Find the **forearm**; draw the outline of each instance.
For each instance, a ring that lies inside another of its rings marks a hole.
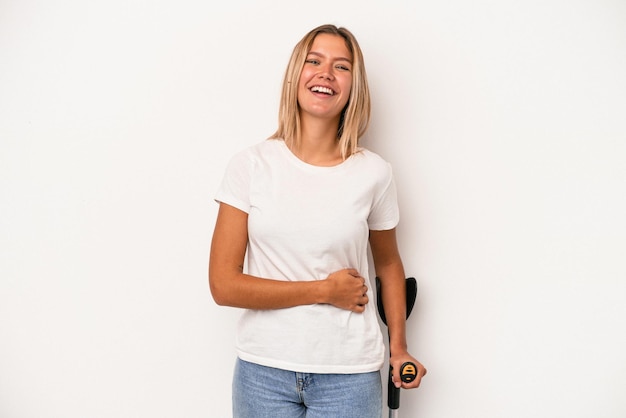
[[[406,283],[404,271],[401,263],[396,263],[382,267],[376,272],[381,281],[381,291],[388,330],[390,350],[392,354],[399,352],[404,352],[407,350],[406,331]]]
[[[220,274],[209,270],[209,278],[212,295],[217,304],[227,306],[251,309],[277,309],[310,304],[323,303],[325,299],[325,287],[323,281],[285,281],[261,278],[242,273]]]
[[[341,309],[349,310],[356,313],[363,313],[369,300],[367,296],[367,288],[364,284],[365,280],[355,269],[343,269],[332,273],[323,280],[287,281],[262,278],[256,277],[243,273],[241,268],[237,269],[228,268],[228,264],[215,263],[217,265],[209,268],[209,280],[212,294],[216,302],[221,305],[253,309],[278,309],[311,304],[329,304]]]

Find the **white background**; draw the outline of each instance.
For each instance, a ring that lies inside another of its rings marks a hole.
[[[355,32],[364,52],[374,101],[372,126],[364,143],[394,164],[402,214],[399,239],[407,274],[417,278],[420,289],[416,308],[408,322],[410,347],[430,371],[419,390],[402,393],[401,416],[426,418],[622,418],[626,416],[626,163],[626,3],[620,0],[434,1],[378,2],[361,0],[302,2],[287,1],[109,0],[0,0],[0,414],[3,418],[44,417],[229,417],[234,330],[240,311],[215,305],[208,290],[206,274],[209,245],[217,207],[212,198],[230,155],[269,136],[275,130],[281,79],[292,47],[308,29],[323,23],[343,25]]]

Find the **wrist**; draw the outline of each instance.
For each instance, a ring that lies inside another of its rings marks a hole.
[[[408,352],[408,348],[406,342],[396,342],[390,341],[389,348],[391,354],[394,355],[400,354]]]
[[[328,303],[330,299],[330,292],[328,288],[328,284],[326,280],[317,280],[312,282],[311,283],[313,288],[311,293],[313,296],[313,303],[322,304]]]

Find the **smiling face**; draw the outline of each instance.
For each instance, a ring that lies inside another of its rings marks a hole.
[[[311,117],[324,119],[338,123],[342,111],[348,102],[352,85],[352,55],[349,50],[344,39],[340,36],[324,33],[320,33],[315,39],[308,54],[300,75],[298,86],[298,99],[301,117]]]

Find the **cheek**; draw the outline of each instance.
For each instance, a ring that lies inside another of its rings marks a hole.
[[[300,103],[307,91],[306,87],[302,84],[299,84],[298,87],[297,93],[297,97],[298,103]]]
[[[302,86],[308,82],[314,76],[314,72],[310,69],[305,66],[301,71],[298,80],[298,86]]]
[[[314,73],[311,70],[304,67],[300,73],[298,80],[298,86],[301,87],[305,85],[314,77]]]
[[[346,102],[347,103],[352,94],[351,90],[352,86],[351,78],[342,85],[342,91],[347,93],[344,96],[345,101],[344,106]]]

